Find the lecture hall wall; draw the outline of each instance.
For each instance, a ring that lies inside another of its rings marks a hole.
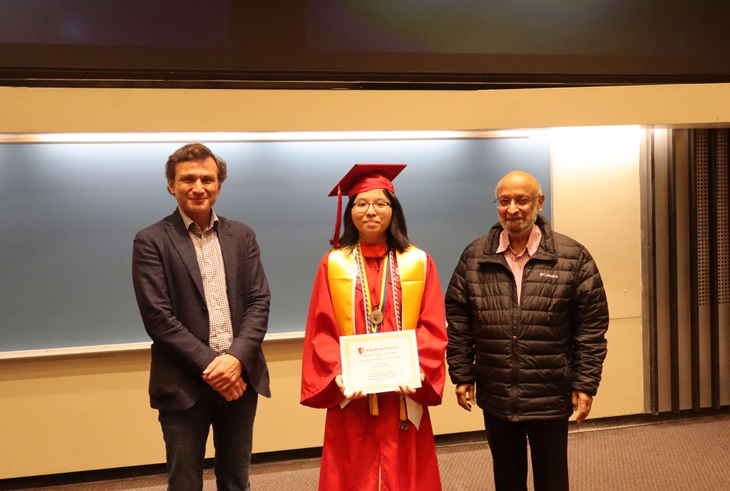
[[[313,91],[0,88],[0,133],[409,130],[493,130],[550,127],[554,228],[579,240],[591,251],[604,276],[610,307],[609,352],[600,389],[591,416],[597,418],[642,413],[645,409],[643,376],[640,199],[640,125],[710,125],[730,122],[730,84],[474,91]],[[164,450],[155,412],[148,407],[147,388],[149,353],[145,350],[84,356],[0,360],[0,479],[164,463]],[[273,398],[260,400],[253,451],[265,452],[321,446],[325,412],[302,407],[298,403],[302,340],[269,341],[264,345],[271,372]],[[437,435],[473,431],[483,428],[479,412],[466,413],[456,405],[452,385],[445,389],[444,404],[431,412]]]

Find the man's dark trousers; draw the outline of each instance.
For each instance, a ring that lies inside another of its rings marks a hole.
[[[484,418],[488,441],[493,459],[493,468],[496,491],[527,491],[527,446],[528,438],[533,469],[534,491],[569,491],[567,452],[568,419],[556,419],[519,422],[512,422],[492,416],[484,412]]]
[[[168,480],[168,489],[175,491],[200,491],[203,487],[202,478],[206,445],[209,429],[212,424],[215,449],[215,472],[218,491],[246,491],[250,489],[249,480],[249,465],[252,449],[252,435],[258,394],[249,386],[240,399],[228,403],[220,394],[210,388],[205,389],[194,405],[187,410],[159,410],[159,417],[166,445]]]

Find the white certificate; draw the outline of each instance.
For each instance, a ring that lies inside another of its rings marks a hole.
[[[400,331],[362,335],[344,336],[340,337],[340,349],[341,353],[343,382],[347,392],[361,391],[368,394],[394,391],[400,386],[407,386],[411,388],[421,388],[420,370],[415,330]]]

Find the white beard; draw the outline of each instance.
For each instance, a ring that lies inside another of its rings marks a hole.
[[[506,220],[500,217],[500,225],[510,233],[518,235],[531,230],[536,221],[537,215],[538,213],[537,206],[533,206],[532,210],[519,220]]]

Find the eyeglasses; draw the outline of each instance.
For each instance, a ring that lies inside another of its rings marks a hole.
[[[532,202],[540,197],[540,195],[533,197],[522,196],[515,198],[498,198],[494,200],[494,202],[498,208],[504,209],[509,207],[513,201],[517,207],[524,207],[528,205]]]
[[[388,209],[392,205],[386,201],[368,202],[362,201],[358,201],[353,204],[353,209],[359,212],[366,212],[370,206],[373,206],[376,212],[382,212]]]

